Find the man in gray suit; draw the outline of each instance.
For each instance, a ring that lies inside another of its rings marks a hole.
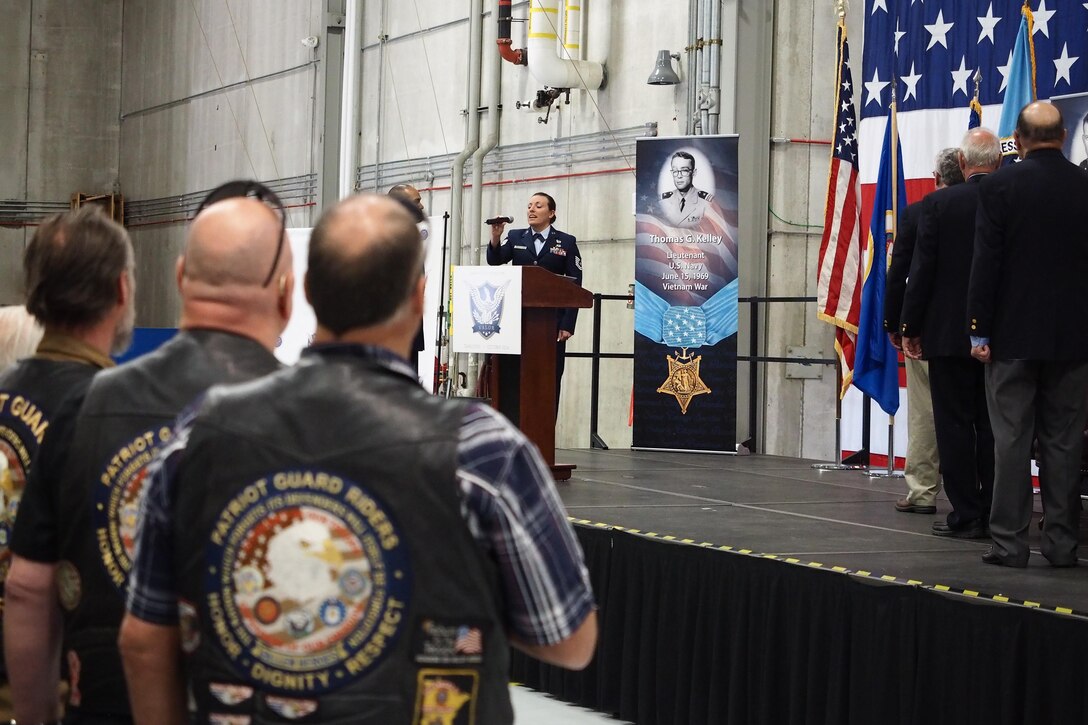
[[[1033,433],[1039,441],[1040,486],[1045,516],[1040,549],[1052,566],[1076,566],[1080,509],[1078,495],[1082,434],[1088,410],[1088,297],[1083,289],[1088,270],[1088,176],[1063,156],[1064,124],[1058,107],[1037,101],[1021,109],[1014,135],[1023,160],[987,176],[980,185],[967,313],[973,356],[985,363],[987,400],[995,443],[995,477],[990,522],[993,546],[982,558],[986,563],[1025,568],[1029,558],[1027,534],[1032,510],[1030,463]]]

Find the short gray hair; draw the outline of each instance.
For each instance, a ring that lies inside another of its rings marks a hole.
[[[971,129],[965,136],[961,145],[966,167],[985,168],[996,168],[1000,161],[1002,155],[1000,141],[994,133],[988,129],[982,128]]]
[[[935,172],[940,178],[941,183],[945,186],[951,186],[963,182],[964,178],[959,166],[959,154],[960,150],[957,148],[947,148],[938,153],[935,163]]]

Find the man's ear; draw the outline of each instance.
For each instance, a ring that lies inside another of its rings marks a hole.
[[[180,255],[177,259],[175,267],[176,267],[175,272],[176,282],[178,290],[180,291],[182,287],[182,282],[185,271],[185,259],[184,255]]]
[[[293,310],[293,293],[295,282],[295,278],[293,272],[289,272],[280,277],[279,290],[278,306],[280,313],[284,320],[289,320]]]
[[[133,281],[131,277],[132,270],[126,268],[121,274],[118,279],[117,286],[117,300],[118,306],[123,307],[127,305],[133,293]]]
[[[427,279],[425,274],[421,274],[412,296],[412,308],[413,314],[418,313],[421,317],[424,310],[426,283]]]

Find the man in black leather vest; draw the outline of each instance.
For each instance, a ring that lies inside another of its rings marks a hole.
[[[169,572],[153,583],[133,579],[121,641],[127,669],[142,676],[133,703],[137,723],[184,723],[186,682],[200,722],[280,723],[304,717],[313,722],[395,725],[441,722],[498,725],[513,722],[508,679],[510,643],[551,664],[584,668],[596,647],[596,614],[583,558],[546,467],[526,438],[490,408],[433,397],[421,389],[407,360],[423,308],[422,245],[414,222],[401,206],[386,197],[360,194],[324,214],[311,235],[306,290],[318,322],[314,345],[298,365],[247,385],[213,387],[196,413],[181,422],[148,491],[146,520],[138,546],[137,571]],[[174,628],[145,622],[156,600],[177,602]],[[177,671],[180,651],[185,654],[185,673]]]
[[[41,558],[51,557],[57,570],[57,592],[64,615],[64,652],[69,672],[69,717],[65,722],[130,723],[128,696],[117,641],[124,608],[124,592],[131,568],[140,503],[148,466],[159,447],[169,440],[172,423],[181,410],[214,383],[245,381],[271,372],[279,366],[272,352],[290,314],[293,285],[291,254],[286,242],[282,205],[267,188],[248,182],[233,182],[213,192],[193,221],[184,255],[177,262],[176,277],[181,299],[180,333],[157,350],[96,378],[88,389],[74,418],[63,467],[45,467],[32,483],[50,496],[53,536],[41,544]]]
[[[34,356],[22,360],[0,373],[0,447],[4,466],[0,483],[0,586],[6,586],[5,630],[10,633],[5,645],[18,722],[49,722],[57,716],[57,659],[48,662],[53,676],[44,679],[24,665],[28,654],[43,651],[47,642],[36,637],[46,631],[45,623],[58,621],[59,613],[55,597],[48,595],[56,566],[35,556],[32,543],[26,536],[11,541],[17,511],[21,509],[28,524],[36,517],[32,499],[23,505],[24,488],[47,435],[51,435],[63,401],[101,369],[114,366],[109,354],[127,349],[133,329],[133,251],[127,233],[93,205],[43,220],[24,252],[26,307],[45,330]],[[36,535],[35,527],[29,525],[25,533]]]

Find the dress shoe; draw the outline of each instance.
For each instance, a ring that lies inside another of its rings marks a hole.
[[[967,539],[982,539],[990,537],[983,522],[976,520],[963,527],[955,528],[950,527],[947,523],[938,521],[933,524],[932,529],[932,533],[937,536]]]
[[[903,498],[896,501],[894,505],[896,510],[903,513],[911,513],[932,515],[936,513],[936,505],[920,505],[912,503],[907,498]]]
[[[1000,554],[996,553],[992,546],[981,556],[981,560],[985,563],[995,565],[1017,568],[1026,568],[1027,564],[1026,558],[1022,561],[1001,556]]]

